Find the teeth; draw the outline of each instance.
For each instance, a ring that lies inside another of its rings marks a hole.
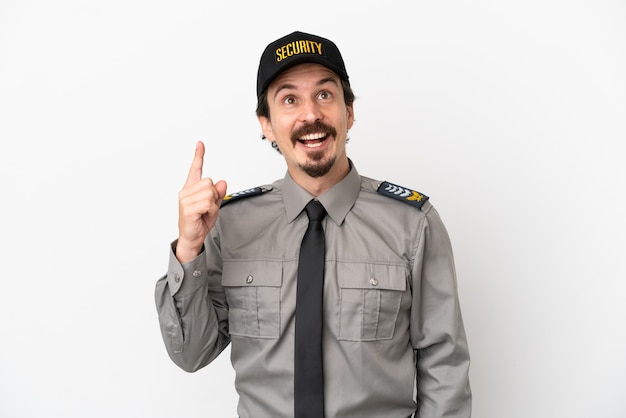
[[[304,143],[305,146],[310,148],[314,148],[319,147],[322,145],[322,142],[317,142],[313,143]]]
[[[303,141],[315,140],[320,139],[326,136],[326,134],[324,133],[314,133],[303,136],[299,139]]]

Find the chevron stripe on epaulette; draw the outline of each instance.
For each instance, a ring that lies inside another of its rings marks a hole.
[[[429,198],[429,197],[416,191],[384,181],[378,188],[377,192],[386,196],[392,197],[402,201],[411,205],[419,209]]]
[[[231,202],[245,198],[259,195],[272,190],[274,187],[267,185],[265,186],[261,186],[241,191],[225,196],[222,202],[220,208]]]

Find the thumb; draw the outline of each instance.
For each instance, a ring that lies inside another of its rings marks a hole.
[[[220,203],[226,195],[227,187],[227,183],[223,180],[221,180],[214,184],[214,185],[218,193]]]

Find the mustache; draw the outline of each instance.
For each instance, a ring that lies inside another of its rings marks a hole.
[[[322,133],[336,137],[336,130],[335,128],[320,121],[314,121],[316,122],[306,124],[294,131],[291,136],[292,141],[296,141],[303,136],[314,133]]]

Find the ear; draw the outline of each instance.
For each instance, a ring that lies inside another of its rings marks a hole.
[[[355,120],[354,117],[354,106],[353,104],[349,106],[347,106],[347,128],[348,130],[351,129]]]
[[[266,138],[272,142],[276,141],[275,140],[270,120],[267,117],[263,116],[258,116],[258,118],[263,134]]]

